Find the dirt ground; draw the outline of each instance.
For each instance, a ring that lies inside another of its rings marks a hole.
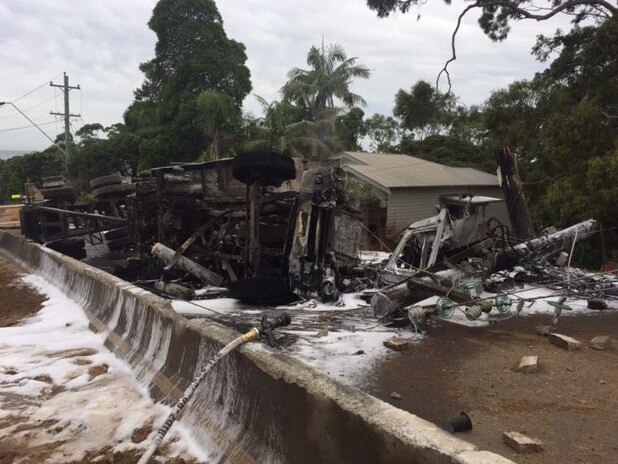
[[[433,326],[425,340],[403,352],[395,353],[375,371],[366,389],[383,400],[439,425],[447,418],[465,411],[472,419],[474,430],[458,434],[463,439],[520,463],[533,464],[583,463],[608,464],[618,462],[618,368],[618,313],[600,312],[589,316],[563,317],[555,331],[578,339],[583,344],[579,350],[567,351],[549,343],[547,338],[536,333],[536,325],[550,325],[550,316],[536,316],[516,318],[483,328],[469,328],[441,321]],[[518,431],[543,441],[544,451],[533,454],[518,454],[502,442],[502,431]],[[516,371],[521,356],[538,355],[540,368],[537,372],[524,374]],[[590,339],[599,335],[610,335],[613,340],[613,347],[602,352],[591,348]],[[392,391],[401,394],[401,400],[391,398]]]
[[[0,287],[1,291],[0,302],[0,327],[6,327],[14,325],[23,318],[38,312],[44,299],[42,296],[25,287],[15,279],[24,273],[14,265],[9,263],[6,259],[0,256]]]
[[[51,419],[35,423],[28,422],[23,416],[9,414],[0,419],[0,430],[20,423],[15,431],[26,432],[16,439],[0,440],[0,464],[37,464],[45,461],[63,443],[52,438],[58,433],[58,419]],[[0,256],[0,328],[17,324],[24,318],[38,312],[45,298],[29,287],[20,284],[17,279],[26,272]],[[63,464],[84,464],[94,462],[102,464],[135,464],[141,455],[134,449],[116,453],[110,448],[91,450],[79,461],[63,461]],[[18,412],[27,405],[33,405],[38,399],[12,394],[0,394],[4,407],[9,410]],[[150,424],[134,431],[131,437],[132,443],[142,443],[152,431],[152,425]],[[49,441],[43,444],[29,444],[27,437],[42,431],[49,434]],[[173,464],[193,464],[197,461],[174,457],[167,457],[162,461],[152,461]],[[91,354],[85,351],[72,353],[64,353],[63,356],[74,357],[76,364],[89,363],[87,359],[79,357]],[[90,381],[107,371],[107,365],[89,367]],[[60,385],[58,388],[52,388],[48,395],[55,395],[66,390]],[[50,376],[37,376],[36,380],[52,383]],[[162,446],[159,455],[167,455],[166,446]],[[4,373],[11,373],[5,369]]]

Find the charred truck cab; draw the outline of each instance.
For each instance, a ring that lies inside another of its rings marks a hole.
[[[232,159],[157,168],[141,174],[138,179],[130,220],[134,227],[137,247],[148,254],[155,243],[159,242],[221,277],[218,281],[228,285],[233,296],[249,304],[278,304],[296,296],[332,301],[339,297],[338,287],[342,273],[357,264],[361,225],[359,215],[349,207],[345,193],[345,173],[330,161],[319,162],[292,158],[270,151],[254,151],[240,154]]]
[[[361,226],[360,217],[348,204],[345,192],[346,176],[334,160],[320,161],[291,158],[274,151],[250,151],[230,159],[165,166],[142,171],[132,183],[121,183],[119,176],[107,176],[91,181],[96,202],[86,206],[87,212],[70,211],[66,205],[44,203],[26,205],[25,235],[45,244],[79,242],[81,259],[85,257],[84,240],[76,237],[92,237],[94,233],[103,232],[110,251],[120,251],[131,258],[114,273],[125,279],[165,293],[175,289],[176,296],[189,297],[205,285],[229,287],[232,296],[251,304],[278,304],[299,296],[333,301],[338,299],[340,284],[347,271],[357,265]],[[101,208],[100,192],[116,208]],[[53,228],[49,225],[53,214]]]

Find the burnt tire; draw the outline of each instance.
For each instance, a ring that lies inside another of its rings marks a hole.
[[[109,241],[117,239],[123,238],[130,235],[131,234],[131,230],[127,227],[124,227],[115,229],[105,232],[104,235],[105,239]]]
[[[287,279],[279,277],[259,277],[253,278],[240,279],[231,283],[229,288],[232,296],[244,303],[255,305],[278,305],[288,303],[298,298],[290,291]]]
[[[120,197],[128,195],[135,191],[135,184],[132,183],[128,184],[117,184],[104,186],[96,188],[92,191],[94,198]]]
[[[76,197],[75,190],[70,186],[62,186],[64,187],[42,188],[41,191],[45,199],[49,200],[64,201],[71,203],[75,201]]]
[[[123,179],[120,175],[109,175],[108,176],[104,176],[93,179],[90,181],[90,185],[91,189],[96,189],[105,186],[121,184]]]
[[[134,236],[126,236],[116,239],[107,241],[107,246],[110,251],[118,251],[126,248],[131,246],[135,244]]]
[[[238,155],[232,160],[233,177],[243,183],[249,185],[259,180],[264,185],[271,185],[278,186],[284,181],[296,178],[296,171],[294,161],[289,157],[273,151],[250,151]]]

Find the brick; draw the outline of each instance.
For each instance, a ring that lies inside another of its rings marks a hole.
[[[518,432],[512,431],[508,432],[503,432],[503,441],[510,447],[520,453],[523,454],[543,451],[543,447],[542,442],[533,438],[527,436]]]
[[[523,356],[521,360],[517,369],[520,372],[526,373],[530,373],[534,372],[538,370],[538,356]]]
[[[611,338],[608,336],[597,336],[591,339],[591,346],[593,349],[600,350],[605,350],[611,347]]]
[[[547,336],[551,331],[551,326],[541,325],[540,326],[536,326],[536,332],[538,335]]]
[[[553,344],[569,351],[576,350],[580,348],[581,344],[579,341],[571,337],[561,334],[553,333],[549,333],[548,336],[549,341]]]
[[[398,351],[403,351],[409,348],[409,341],[397,336],[394,336],[383,342],[384,346],[393,350]]]

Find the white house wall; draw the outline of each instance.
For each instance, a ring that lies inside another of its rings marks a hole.
[[[454,187],[426,188],[411,188],[391,189],[391,194],[387,201],[386,238],[390,240],[395,240],[398,234],[411,223],[437,214],[438,199],[442,195],[466,193],[470,191],[474,194],[499,198],[503,198],[501,187],[458,188]],[[487,205],[486,217],[494,217],[510,227],[510,223],[505,202]]]

